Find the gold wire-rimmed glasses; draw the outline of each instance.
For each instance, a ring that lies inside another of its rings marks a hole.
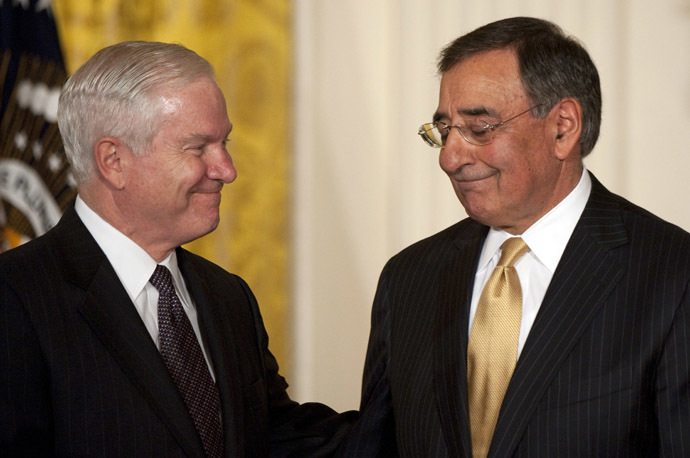
[[[420,135],[426,144],[435,148],[444,148],[447,136],[449,135],[451,128],[456,128],[460,133],[463,139],[472,145],[481,146],[491,143],[495,132],[498,128],[541,105],[541,103],[529,108],[507,119],[495,124],[488,124],[484,121],[478,119],[470,122],[464,125],[459,124],[453,125],[449,125],[441,121],[436,121],[424,124],[419,128],[418,135]]]

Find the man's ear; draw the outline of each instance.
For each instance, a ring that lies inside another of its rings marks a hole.
[[[555,105],[553,112],[556,118],[555,153],[558,159],[565,160],[575,152],[579,154],[580,148],[579,143],[582,130],[582,108],[579,102],[574,98],[570,97],[561,100]]]
[[[105,137],[98,140],[94,148],[96,166],[103,179],[116,189],[123,189],[125,182],[125,177],[124,168],[131,153],[125,144],[121,142],[118,138],[110,137]]]

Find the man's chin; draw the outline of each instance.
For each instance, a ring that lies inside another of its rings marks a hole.
[[[458,197],[465,211],[470,218],[484,225],[491,226],[491,217],[485,213],[487,213],[485,208],[478,205],[471,200],[466,198],[468,197],[458,192]]]
[[[200,217],[196,218],[192,226],[191,224],[189,228],[194,230],[185,238],[189,239],[183,243],[189,243],[194,241],[211,233],[218,227],[220,220],[218,213],[213,217],[202,218]],[[202,225],[202,221],[206,221],[206,223]]]
[[[206,235],[216,230],[219,225],[220,219],[218,214],[216,214],[215,218],[209,222],[205,232],[201,235],[199,237]]]

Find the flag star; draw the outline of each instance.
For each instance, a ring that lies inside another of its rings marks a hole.
[[[19,131],[15,136],[14,142],[16,147],[21,151],[22,151],[26,148],[28,141],[27,135],[23,131]]]
[[[52,88],[49,92],[45,102],[45,106],[43,115],[47,121],[52,123],[56,123],[57,119],[57,112],[58,104],[60,93],[60,88]]]
[[[40,160],[43,154],[42,144],[39,140],[35,140],[37,141],[34,141],[32,147],[33,155],[36,160]]]
[[[48,161],[48,165],[51,171],[54,173],[58,172],[62,166],[62,161],[60,157],[56,154],[54,153],[49,157]]]
[[[30,108],[32,112],[35,116],[43,116],[45,112],[46,104],[48,102],[50,91],[46,85],[42,83],[35,84],[30,104]]]
[[[17,90],[17,101],[20,108],[25,109],[29,107],[33,96],[34,90],[33,84],[27,79],[21,81],[18,85]]]

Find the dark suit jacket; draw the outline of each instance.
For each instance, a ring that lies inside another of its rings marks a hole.
[[[591,196],[557,267],[512,378],[501,408],[489,457],[690,457],[690,234],[611,194],[594,177]],[[471,220],[466,220],[411,246],[390,260],[382,272],[373,308],[372,327],[364,373],[361,417],[338,455],[351,457],[472,457],[468,419],[466,359],[469,308],[477,263],[488,229]]]
[[[109,262],[71,207],[55,228],[42,237],[0,255],[0,456],[55,456],[196,457],[204,455],[200,438],[154,343]],[[317,404],[298,405],[286,395],[286,382],[278,373],[278,364],[268,349],[268,340],[254,295],[242,279],[183,249],[177,249],[179,266],[197,307],[201,333],[214,368],[221,399],[226,457],[299,456],[327,454],[347,428],[349,415],[339,417],[327,407]]]

